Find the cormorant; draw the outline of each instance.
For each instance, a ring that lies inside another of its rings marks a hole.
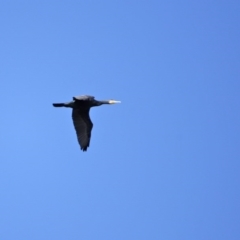
[[[92,96],[86,95],[81,95],[83,96],[79,96],[73,97],[73,101],[65,103],[53,103],[54,108],[55,107],[65,107],[72,108],[72,116],[74,127],[76,131],[78,142],[81,148],[81,150],[86,151],[90,144],[91,133],[92,127],[93,129],[93,124],[90,118],[89,113],[91,107],[99,106],[105,104],[111,104],[120,103],[120,101],[112,100],[102,101],[94,100],[96,99]]]

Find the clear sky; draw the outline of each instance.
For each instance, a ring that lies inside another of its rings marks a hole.
[[[240,4],[238,0],[200,1],[180,0],[146,1],[105,0],[101,1],[0,1],[0,122],[1,126],[0,147],[0,240],[7,240],[133,240],[240,240],[240,113]],[[80,151],[71,118],[71,109],[53,108],[51,103],[70,101],[74,95],[91,94],[100,100],[111,99],[121,100],[122,104],[91,109],[91,117],[94,125],[90,147],[87,152]]]

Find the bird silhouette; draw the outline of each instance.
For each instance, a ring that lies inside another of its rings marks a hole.
[[[78,142],[80,146],[81,150],[86,151],[90,144],[91,135],[92,127],[93,129],[93,124],[91,120],[89,114],[91,106],[92,107],[100,106],[104,104],[113,104],[120,103],[120,101],[112,100],[105,100],[101,101],[97,100],[92,96],[88,95],[81,95],[83,96],[79,96],[73,97],[73,101],[64,103],[53,103],[54,108],[55,107],[63,107],[72,108],[72,117],[73,123],[77,136]]]

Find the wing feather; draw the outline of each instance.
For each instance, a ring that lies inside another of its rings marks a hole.
[[[80,95],[82,96],[77,96],[73,97],[73,100],[82,101],[90,101],[94,100],[94,97],[89,95]]]
[[[72,117],[74,126],[77,136],[78,142],[80,146],[83,151],[86,151],[90,144],[91,135],[91,131],[93,126],[93,124],[90,118],[89,113],[89,109],[83,110],[77,109],[73,109],[72,113]]]

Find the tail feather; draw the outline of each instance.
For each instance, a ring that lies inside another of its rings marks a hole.
[[[65,103],[53,103],[53,106],[56,107],[64,107],[65,105]]]

